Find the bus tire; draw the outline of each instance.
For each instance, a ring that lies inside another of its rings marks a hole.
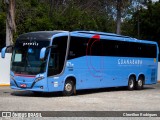
[[[65,81],[63,93],[64,96],[70,96],[74,94],[75,92],[75,85],[73,81],[74,80],[68,79]]]
[[[143,77],[139,77],[137,82],[136,83],[136,89],[138,90],[142,90],[144,85],[144,81]]]
[[[135,86],[135,78],[132,76],[131,76],[128,81],[128,90],[134,90]]]

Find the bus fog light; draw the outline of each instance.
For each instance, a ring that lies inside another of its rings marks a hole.
[[[43,89],[43,86],[40,86],[40,89]]]

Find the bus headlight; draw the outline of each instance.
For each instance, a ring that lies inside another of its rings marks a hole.
[[[42,74],[40,74],[36,76],[35,81],[36,82],[40,81],[40,80],[44,79],[44,75]]]
[[[45,78],[43,77],[39,77],[35,79],[35,82],[37,82]]]

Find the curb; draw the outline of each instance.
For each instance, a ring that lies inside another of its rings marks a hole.
[[[10,84],[0,84],[0,87],[10,86]]]

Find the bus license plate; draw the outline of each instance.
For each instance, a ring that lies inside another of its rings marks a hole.
[[[20,87],[25,88],[28,86],[25,84],[21,84]]]

